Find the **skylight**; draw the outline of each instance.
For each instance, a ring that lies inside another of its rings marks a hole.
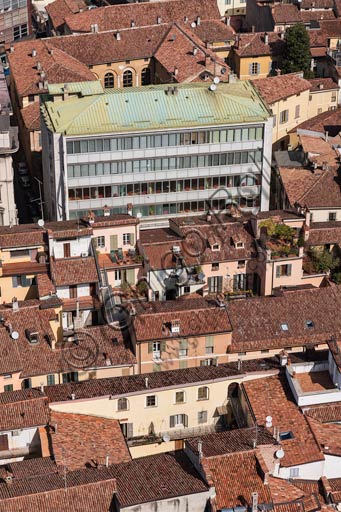
[[[289,327],[288,329],[288,324],[286,323],[282,323],[281,326],[281,330],[284,331],[288,331]]]
[[[285,432],[281,432],[279,435],[280,440],[282,441],[292,439],[294,438],[294,435],[292,431],[287,431]]]
[[[311,320],[307,320],[306,323],[306,327],[310,329],[313,328],[314,328],[314,322]]]

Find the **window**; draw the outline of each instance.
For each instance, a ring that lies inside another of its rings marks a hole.
[[[300,116],[300,105],[296,105],[295,108],[295,119],[299,118]]]
[[[311,320],[307,320],[306,323],[306,327],[310,329],[314,328],[314,322]]]
[[[214,336],[206,336],[205,345],[205,352],[206,354],[210,354],[214,353]]]
[[[221,293],[222,291],[223,280],[223,276],[218,276],[214,277],[209,277],[208,280],[209,293]]]
[[[155,395],[150,395],[146,397],[146,407],[155,407],[157,406],[157,402],[156,397]]]
[[[290,468],[290,470],[289,477],[291,478],[295,478],[299,477],[299,468]]]
[[[126,398],[119,398],[117,404],[117,410],[120,411],[127,411],[128,409],[128,399]]]
[[[24,379],[22,383],[22,387],[23,389],[27,389],[32,388],[32,383],[31,378],[27,378],[25,379]]]
[[[131,70],[126,70],[123,74],[123,87],[131,87],[133,84],[133,75]]]
[[[336,221],[336,212],[330,212],[329,215],[329,221]]]
[[[292,439],[294,438],[294,435],[292,431],[284,431],[286,432],[281,432],[279,435],[280,440],[282,441]]]
[[[276,268],[276,278],[284,277],[288,277],[291,276],[292,270],[292,265],[290,264],[286,264],[282,265],[278,265]]]
[[[207,411],[199,411],[198,414],[198,424],[208,423],[207,422]]]
[[[186,402],[185,401],[185,393],[184,391],[180,391],[175,393],[175,403],[177,404]]]
[[[282,323],[281,326],[281,330],[284,331],[288,331],[289,327],[288,329],[288,324],[286,323]]]
[[[31,103],[35,101],[35,96],[33,95],[28,95],[28,101]]]
[[[105,246],[105,236],[100,236],[98,237],[97,238],[97,247],[102,248],[106,247]]]
[[[30,251],[28,249],[25,249],[21,250],[11,250],[10,253],[10,257],[12,258],[21,257],[25,257],[30,255]]]
[[[104,79],[104,87],[107,88],[114,88],[114,74],[111,72],[109,72],[105,74]]]
[[[213,264],[212,262],[211,270],[214,271],[219,270],[219,262],[214,262]]]
[[[12,276],[12,285],[14,288],[19,287],[28,287],[34,284],[35,284],[35,278],[28,278],[24,275],[20,275],[18,276]]]
[[[126,439],[131,439],[133,436],[133,423],[121,423],[120,426],[123,434]]]
[[[178,414],[170,416],[170,428],[179,427],[187,427],[188,425],[188,418],[186,414]]]
[[[287,110],[283,110],[280,114],[280,124],[284,124],[284,123],[288,122],[288,117],[289,111]]]
[[[144,68],[141,73],[141,85],[149,85],[151,82],[151,76],[150,69],[148,68]]]
[[[209,397],[209,388],[207,386],[203,386],[198,388],[198,400],[207,400]]]
[[[62,374],[62,377],[63,383],[67,383],[78,382],[78,372],[70,372]]]
[[[9,384],[4,386],[4,391],[6,392],[13,391],[13,384]]]
[[[71,255],[71,247],[70,243],[65,243],[64,242],[63,247],[64,258],[69,258]]]
[[[250,64],[250,70],[249,68],[250,74],[251,75],[258,75],[260,72],[260,64],[256,62],[254,62]]]
[[[27,23],[13,27],[13,39],[16,40],[17,40],[23,37],[27,36],[28,32],[27,27]]]
[[[55,375],[53,374],[49,374],[51,375],[47,375],[47,384],[48,386],[53,385],[55,385]]]
[[[245,260],[239,260],[238,263],[237,268],[241,268],[245,267]]]
[[[333,92],[331,96],[331,102],[336,102],[337,98],[337,96],[336,92]]]
[[[4,377],[2,378],[7,379],[11,379],[12,378],[12,374],[6,374],[2,376]]]
[[[127,245],[131,244],[131,235],[130,233],[126,233],[124,234],[123,235],[123,245]]]

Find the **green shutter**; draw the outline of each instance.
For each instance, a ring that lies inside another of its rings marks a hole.
[[[279,264],[276,268],[276,278],[279,278],[281,275],[281,267]]]
[[[183,416],[183,425],[186,429],[188,426],[188,417],[185,413]]]
[[[292,270],[292,264],[289,264],[287,267],[287,276],[291,276]]]
[[[126,272],[126,280],[128,284],[130,284],[134,285],[135,283],[135,270],[133,269],[127,269]]]
[[[161,352],[165,352],[166,350],[166,341],[161,341]]]
[[[205,346],[208,347],[213,347],[214,345],[214,336],[209,335],[211,336],[206,336],[206,342]]]
[[[175,425],[175,419],[174,415],[172,416],[170,416],[170,428],[173,428]]]
[[[180,339],[179,345],[179,349],[182,350],[187,350],[188,348],[188,340],[186,339],[182,339],[181,341]]]
[[[118,248],[118,235],[111,235],[110,238],[110,250],[117,250]]]
[[[127,438],[130,439],[133,437],[133,423],[127,423]]]
[[[133,245],[135,244],[135,238],[134,233],[131,233],[130,236],[130,244]]]
[[[152,353],[153,351],[153,342],[148,342],[148,353]]]

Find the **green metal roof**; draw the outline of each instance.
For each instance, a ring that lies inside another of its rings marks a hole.
[[[66,91],[70,94],[78,94],[81,96],[88,96],[95,95],[103,93],[103,88],[99,80],[93,80],[95,81],[80,82],[76,82],[64,84],[65,83],[53,84],[48,84],[48,94],[53,96],[58,95],[64,94]]]
[[[220,82],[215,91],[209,90],[209,84],[203,83],[172,85],[159,85],[144,87],[106,90],[92,96],[80,97],[72,97],[64,101],[54,102],[44,99],[42,109],[43,118],[50,130],[70,136],[107,133],[173,129],[180,128],[262,121],[268,118],[272,114],[250,82],[246,81],[239,81],[229,84]],[[169,87],[176,87],[177,94],[166,93]],[[74,84],[69,84],[70,89]]]

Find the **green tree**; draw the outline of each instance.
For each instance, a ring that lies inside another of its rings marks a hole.
[[[312,257],[314,268],[316,272],[327,272],[331,270],[332,270],[338,266],[340,262],[338,258],[334,258],[332,254],[326,250],[320,252],[315,251],[312,253]]]
[[[311,62],[310,49],[310,42],[308,32],[303,24],[297,24],[287,29],[285,37],[286,45],[283,57],[282,73],[290,73],[303,71],[305,78],[309,78],[313,75],[310,69]]]

